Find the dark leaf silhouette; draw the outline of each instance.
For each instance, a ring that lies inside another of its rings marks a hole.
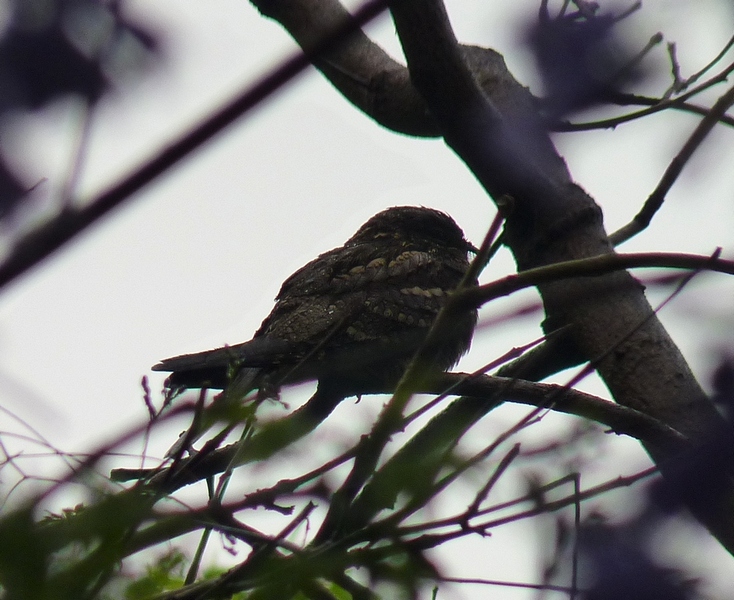
[[[546,91],[547,110],[551,117],[558,118],[570,112],[613,100],[627,84],[640,81],[645,73],[633,60],[632,43],[621,36],[614,27],[621,19],[610,14],[597,14],[596,7],[584,2],[585,9],[552,18],[546,10],[542,9],[538,20],[529,33],[528,40],[540,71]]]
[[[90,102],[96,102],[109,86],[108,66],[120,60],[120,52],[130,52],[130,43],[135,42],[144,56],[157,48],[156,37],[144,27],[127,23],[121,14],[117,3],[108,6],[97,0],[57,0],[51,3],[34,0],[16,0],[11,7],[11,19],[0,42],[0,111],[22,108],[35,109],[60,96],[76,93]]]
[[[692,600],[697,597],[694,583],[684,579],[679,571],[656,564],[647,551],[649,532],[646,520],[612,525],[597,516],[589,519],[579,533],[579,546],[583,569],[582,575],[588,578],[589,582],[583,586],[586,590],[582,597],[586,600],[609,600],[623,598],[630,600]]]

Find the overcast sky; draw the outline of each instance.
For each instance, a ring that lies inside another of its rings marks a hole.
[[[267,103],[140,193],[125,206],[0,294],[0,405],[26,420],[58,447],[71,451],[87,450],[147,418],[139,380],[159,358],[247,340],[269,311],[282,279],[316,255],[342,243],[371,215],[393,204],[419,204],[449,211],[473,241],[480,241],[494,214],[493,206],[467,169],[439,140],[414,140],[385,131],[350,106],[312,69]],[[126,3],[131,11],[150,21],[163,35],[164,58],[151,75],[104,101],[96,116],[79,195],[85,198],[106,187],[296,48],[278,25],[264,19],[245,0],[141,0]],[[608,230],[615,230],[633,216],[697,121],[693,117],[664,115],[606,132],[557,136],[556,140],[575,178],[603,206]],[[625,246],[623,251],[658,250],[710,253],[718,246],[731,258],[734,226],[734,133],[722,129],[714,134],[676,186],[649,231]],[[697,70],[718,52],[733,30],[714,1],[659,0],[648,3],[636,31],[643,42],[658,30],[677,43],[684,74]],[[37,194],[51,198],[64,176],[76,131],[70,103],[60,103],[3,128],[5,152],[30,165],[28,180],[48,179]],[[731,304],[734,287],[721,276],[704,276],[661,316],[703,382],[726,329],[706,316]],[[516,39],[524,2],[456,0],[447,3],[459,39],[502,51],[515,75],[540,94],[531,61]],[[462,368],[471,369],[540,335],[537,316],[482,332]],[[496,578],[532,579],[537,564],[510,560]],[[391,23],[384,18],[369,30],[396,57],[400,56]],[[636,443],[619,441],[615,456],[629,457],[629,473],[645,461]],[[488,280],[512,272],[513,263],[505,252],[482,278]],[[501,314],[515,303],[536,298],[532,292],[487,309],[486,315]],[[2,430],[22,431],[8,416],[0,416]],[[721,554],[713,543],[704,548],[711,562]],[[356,406],[366,424],[375,407]],[[502,598],[530,598],[529,592],[504,592]],[[517,413],[508,410],[496,419],[508,425]],[[602,386],[587,381],[586,388],[603,395]],[[153,376],[153,390],[161,389],[162,377]]]

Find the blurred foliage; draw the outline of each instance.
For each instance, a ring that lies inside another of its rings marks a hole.
[[[88,459],[54,487],[88,485],[88,500],[68,509],[38,517],[47,500],[41,493],[0,518],[0,583],[6,599],[158,599],[215,598],[282,599],[413,598],[442,581],[442,573],[432,561],[430,550],[464,536],[487,536],[495,529],[518,520],[547,518],[580,502],[576,492],[562,490],[573,480],[562,473],[583,468],[604,442],[599,429],[583,422],[553,443],[521,449],[520,437],[527,424],[524,419],[502,436],[485,438],[475,434],[468,448],[461,443],[496,404],[495,398],[451,401],[396,448],[385,446],[382,418],[350,448],[326,451],[316,468],[306,466],[300,474],[263,487],[254,473],[278,473],[283,462],[301,458],[306,448],[323,453],[300,439],[315,428],[298,426],[299,411],[269,423],[250,419],[238,441],[230,443],[216,431],[232,432],[242,412],[228,413],[215,405],[212,414],[191,419],[210,424],[210,437],[188,455],[167,458],[153,469],[117,470],[112,477],[138,480],[124,490],[91,476],[103,454]],[[659,582],[671,599],[694,600],[696,589],[681,576],[656,563],[643,547],[654,531],[677,513],[659,510],[653,494],[649,503],[633,521],[615,525],[597,517],[574,525],[559,516],[557,560],[546,583],[549,589],[567,589],[554,581],[568,582],[569,553],[580,553],[579,598],[606,600],[609,579],[627,584],[616,597],[650,600],[661,596],[634,596],[627,592]],[[502,479],[530,468],[534,473],[527,492],[509,503],[495,496],[494,487]],[[216,532],[236,562],[230,569],[200,567],[210,534]],[[193,559],[170,545],[185,534],[200,534],[200,549]],[[278,516],[281,524],[264,531],[249,523],[254,508]],[[174,409],[168,404],[140,434],[152,435],[168,413],[187,408],[185,396]],[[616,479],[599,488],[587,500],[632,482]],[[170,500],[198,481],[198,493],[181,503]],[[439,516],[438,506],[451,502],[453,514]],[[189,410],[210,410],[198,403],[189,405]],[[393,424],[403,430],[408,421]]]
[[[569,3],[564,2],[561,11],[552,16],[548,4],[541,8],[539,17],[529,29],[527,36],[530,48],[534,56],[545,87],[544,107],[552,120],[560,119],[569,113],[593,106],[615,101],[623,90],[632,84],[637,84],[650,75],[649,70],[641,65],[639,52],[643,46],[637,40],[629,39],[620,32],[619,24],[639,7],[630,2],[632,9],[615,14],[600,11],[599,3],[577,0],[574,11],[568,8]]]
[[[134,469],[126,489],[107,479],[100,455],[82,458],[53,488],[84,487],[89,499],[59,513],[44,513],[48,499],[43,491],[0,516],[0,586],[3,600],[70,600],[101,598],[245,598],[374,599],[380,597],[417,597],[443,577],[429,551],[464,536],[486,536],[502,525],[581,505],[575,492],[549,500],[548,493],[571,481],[566,475],[584,467],[585,453],[600,452],[604,436],[588,423],[531,451],[514,442],[529,423],[540,423],[549,410],[546,406],[507,431],[490,438],[482,431],[463,447],[467,435],[498,402],[494,396],[483,406],[455,400],[421,426],[412,428],[400,448],[388,447],[388,440],[414,424],[406,419],[386,433],[379,422],[352,447],[328,456],[316,467],[263,488],[241,476],[245,466],[264,473],[312,454],[309,447],[296,444],[319,424],[300,420],[297,413],[269,423],[256,422],[251,407],[195,412],[193,420],[222,428],[189,453],[166,457],[153,469]],[[31,111],[70,93],[93,105],[127,72],[138,70],[159,46],[156,34],[124,17],[120,2],[88,0],[12,0],[0,39],[0,112]],[[680,515],[680,503],[660,482],[649,487],[638,516],[616,524],[597,515],[582,521],[557,520],[556,561],[547,568],[549,585],[557,576],[567,582],[569,555],[577,553],[581,563],[579,597],[594,600],[610,598],[692,600],[699,592],[682,574],[657,563],[648,545],[655,531]],[[630,58],[613,29],[618,19],[597,13],[591,3],[578,3],[583,9],[541,21],[531,36],[558,115],[594,104],[644,73],[624,69]],[[169,544],[186,534],[199,533],[204,547],[211,531],[248,548],[232,569],[200,569],[201,556],[191,558]],[[711,447],[681,463],[681,487],[694,479],[698,492],[709,488],[722,461],[729,461],[734,450],[713,439]],[[493,495],[497,482],[518,465],[531,465],[537,474],[527,494],[499,503]],[[727,358],[714,375],[714,398],[729,416],[734,412],[734,368]],[[0,164],[0,218],[12,209],[25,188]],[[282,528],[262,533],[246,520],[253,509],[271,512],[287,522]],[[197,501],[181,501],[176,495],[182,488],[199,483]],[[161,411],[139,433],[144,442],[166,415]],[[587,72],[589,54],[600,54],[603,67]],[[450,494],[456,512],[448,516],[438,510]],[[600,487],[598,495],[632,483],[620,480]],[[143,551],[149,563],[139,569],[131,558]],[[228,496],[234,473],[245,487]],[[239,426],[243,434],[236,442],[227,436]],[[169,550],[150,560],[162,547]]]
[[[143,600],[170,590],[178,589],[184,584],[185,566],[189,559],[183,552],[177,549],[173,549],[158,558],[154,563],[147,566],[144,573],[128,584],[124,591],[124,597],[128,600]]]
[[[106,93],[114,82],[122,82],[125,77],[142,71],[159,48],[158,36],[146,27],[127,18],[124,14],[121,0],[6,0],[4,8],[5,21],[0,32],[0,119],[17,111],[33,111],[61,97],[76,95],[92,106]],[[0,218],[9,214],[23,196],[28,186],[17,179],[5,164],[0,163]]]
[[[663,565],[657,556],[659,549],[656,537],[670,523],[669,516],[657,511],[653,505],[647,505],[640,513],[631,518],[616,522],[597,512],[593,512],[579,523],[574,524],[561,517],[555,523],[556,548],[544,570],[546,575],[545,584],[554,581],[566,581],[570,578],[569,568],[574,553],[578,564],[579,597],[585,600],[610,600],[622,598],[626,600],[693,600],[703,598],[698,580],[688,577],[682,570]],[[545,598],[551,594],[545,594],[540,597]]]

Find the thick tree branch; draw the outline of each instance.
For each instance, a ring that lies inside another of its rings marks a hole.
[[[392,130],[412,135],[435,137],[440,134],[422,98],[413,87],[406,68],[395,61],[361,31],[344,38],[334,51],[314,57],[314,64],[348,100],[379,123]],[[349,12],[338,2],[330,0],[251,0],[262,14],[283,24],[306,53],[313,54],[324,32],[336,30],[351,19]]]
[[[452,33],[443,4],[437,0],[394,1],[390,7],[409,67],[411,81],[421,95],[447,144],[463,159],[492,197],[510,196],[514,203],[507,217],[505,239],[514,254],[519,270],[614,253],[603,226],[599,206],[573,181],[542,127],[532,101],[518,101],[518,90],[523,90],[508,73],[493,78],[492,86],[479,85],[480,78],[472,71],[466,50],[460,47]],[[707,398],[680,353],[652,311],[640,285],[625,272],[614,272],[603,276],[550,282],[538,286],[546,308],[546,331],[565,329],[560,341],[589,361],[602,357],[595,365],[617,402],[654,417],[701,444],[711,436],[732,436],[727,426]],[[719,475],[724,481],[707,505],[690,507],[726,547],[734,552],[734,477],[728,472]],[[317,28],[319,15],[329,12],[335,0],[322,0],[311,7],[312,26]],[[646,447],[658,464],[664,465],[671,454],[651,446]],[[369,66],[359,72],[361,81],[370,81]],[[338,52],[327,55],[330,63],[339,64]],[[299,0],[282,0],[280,6],[300,4]],[[494,68],[505,68],[495,58]],[[359,67],[348,66],[346,73]]]
[[[391,8],[413,80],[427,101],[435,117],[441,122],[447,143],[459,154],[493,196],[506,193],[514,198],[516,206],[507,219],[506,238],[520,269],[614,253],[602,224],[601,213],[591,198],[570,180],[558,181],[556,172],[535,177],[534,169],[543,166],[532,159],[503,127],[496,106],[478,90],[459,51],[442,4],[439,0],[416,0],[394,3]],[[617,402],[650,415],[690,437],[699,446],[713,437],[728,440],[722,448],[730,448],[731,431],[700,388],[688,365],[653,312],[639,284],[624,271],[603,276],[538,285],[546,311],[546,331],[567,328],[572,345],[586,360],[592,360]],[[710,480],[710,493],[691,499],[683,488],[678,491],[695,514],[730,551],[734,551],[734,472],[727,467]],[[648,443],[645,447],[670,480],[683,487],[688,485],[671,466],[672,454]]]
[[[338,48],[314,59],[314,64],[341,93],[360,110],[388,129],[413,136],[432,137],[443,135],[443,128],[414,84],[406,67],[397,62],[361,31],[345,38]],[[565,163],[559,158],[546,136],[536,134],[541,129],[535,99],[526,87],[519,84],[508,71],[502,56],[494,50],[472,46],[459,46],[458,50],[471,71],[471,76],[502,112],[504,117],[513,123],[512,131],[534,160],[544,165],[545,172],[566,173]],[[312,53],[315,41],[350,18],[349,14],[338,0],[250,0],[264,15],[274,19],[286,29],[306,52]]]
[[[424,382],[416,392],[438,395],[450,390],[449,395],[462,395],[466,397],[452,408],[446,419],[461,415],[462,419],[470,418],[467,427],[504,401],[545,408],[593,420],[607,427],[616,433],[634,437],[645,443],[667,447],[678,446],[687,438],[671,427],[645,414],[580,391],[553,384],[543,384],[490,376],[473,376],[461,373],[446,373],[429,382]],[[154,489],[168,493],[221,472],[228,468],[262,459],[265,453],[272,454],[310,432],[317,424],[308,420],[308,426],[303,423],[308,405],[281,419],[265,425],[252,439],[252,443],[244,447],[235,444],[183,459],[176,465],[174,474],[170,469],[114,469],[111,475],[113,480],[122,481],[150,478],[149,485]],[[389,389],[376,390],[369,393],[392,393]],[[453,422],[452,428],[459,427]]]
[[[466,161],[492,194],[510,194],[516,201],[507,223],[508,242],[521,269],[613,253],[601,222],[600,212],[594,201],[569,179],[559,181],[556,173],[536,173],[543,166],[532,161],[515,141],[497,108],[478,88],[462,59],[441,3],[431,0],[394,3],[393,13],[415,83],[427,99],[435,115],[444,126],[447,143]],[[598,368],[618,402],[646,412],[695,438],[721,422],[698,386],[682,357],[654,316],[640,286],[626,273],[618,272],[590,279],[556,281],[539,285],[551,329],[571,325],[573,339],[588,359],[601,355],[628,334],[631,326],[647,321],[637,336],[625,343]],[[660,374],[667,371],[672,379],[686,382],[660,394]],[[655,372],[654,389],[640,368],[641,345],[644,341],[646,367]]]

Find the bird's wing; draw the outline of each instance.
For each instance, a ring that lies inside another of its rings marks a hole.
[[[425,251],[407,250],[402,246],[388,242],[354,245],[325,253],[289,277],[282,286],[273,309],[254,336],[272,336],[313,347],[328,333],[339,346],[353,342],[383,339],[386,332],[395,333],[417,326],[422,329],[427,327],[445,302],[447,292],[456,286],[466,268],[466,257],[458,257],[454,260]]]
[[[423,270],[437,263],[437,258],[428,252],[401,248],[387,242],[380,244],[359,244],[349,247],[338,248],[325,253],[313,260],[286,279],[276,297],[276,301],[288,297],[338,293],[361,290],[373,283],[393,278],[406,277],[411,273]],[[456,269],[463,273],[465,266],[457,262]],[[447,265],[445,259],[441,259],[443,269],[453,264]]]
[[[284,282],[276,300],[276,304],[251,341],[228,347],[166,359],[152,369],[160,371],[173,371],[170,383],[190,387],[222,387],[227,385],[234,368],[301,368],[304,378],[312,376],[309,359],[328,347],[340,352],[355,343],[384,342],[409,333],[412,348],[420,335],[410,333],[413,329],[426,330],[445,301],[445,293],[456,285],[466,264],[457,260],[456,268],[444,259],[440,260],[427,251],[407,250],[393,244],[360,244],[350,247],[344,247],[323,254],[296,272]]]

